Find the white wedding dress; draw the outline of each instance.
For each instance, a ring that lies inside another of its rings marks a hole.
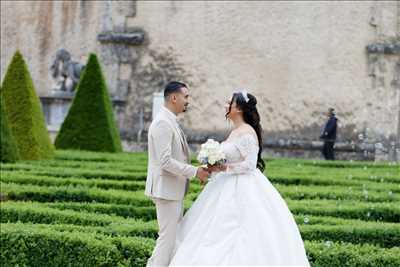
[[[250,134],[245,134],[222,143],[222,148],[226,155],[229,166],[227,171],[213,175],[196,200],[180,222],[178,228],[175,250],[170,266],[191,265],[223,265],[304,266],[309,266],[302,239],[294,219],[285,202],[278,192],[260,170],[256,168],[258,149],[259,151],[257,140]]]

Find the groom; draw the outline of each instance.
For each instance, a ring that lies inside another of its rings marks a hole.
[[[188,187],[191,179],[196,176],[203,182],[205,182],[209,174],[207,170],[190,165],[191,160],[190,156],[189,147],[184,134],[177,121],[177,114],[186,112],[189,102],[189,93],[186,85],[179,82],[173,81],[166,86],[164,92],[164,105],[156,117],[151,123],[148,134],[148,171],[146,183],[145,194],[151,198],[155,204],[159,229],[158,238],[153,252],[147,263],[147,266],[168,266],[171,259],[175,243],[177,227],[178,223],[183,215],[183,199],[188,190]]]

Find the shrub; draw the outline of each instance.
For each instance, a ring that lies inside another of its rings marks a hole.
[[[36,94],[32,80],[27,66],[20,52],[17,50],[7,70],[2,86],[1,93],[4,103],[4,107],[7,118],[10,125],[11,131],[16,141],[18,150],[21,158],[29,160],[47,158],[52,158],[54,155],[54,149],[49,137],[39,99]]]
[[[1,148],[0,161],[3,162],[8,162],[12,163],[18,160],[19,156],[16,143],[11,131],[4,109],[3,102],[2,98],[0,98],[0,116],[1,138]],[[1,87],[0,90],[1,92]]]
[[[55,143],[56,147],[60,149],[71,149],[110,152],[122,152],[120,137],[113,114],[112,106],[105,81],[97,58],[95,54],[91,54],[76,90],[76,94],[67,116],[64,121],[56,138]]]
[[[95,233],[91,233],[75,231],[65,232],[59,232],[47,227],[41,227],[36,225],[22,224],[1,224],[1,258],[2,266],[145,266],[147,259],[151,254],[154,243],[152,239],[133,237],[128,238],[120,237],[112,237]]]

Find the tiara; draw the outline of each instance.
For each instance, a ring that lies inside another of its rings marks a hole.
[[[247,104],[248,100],[249,102],[248,94],[246,90],[240,90],[242,91],[237,91],[233,93],[240,93],[244,98]]]

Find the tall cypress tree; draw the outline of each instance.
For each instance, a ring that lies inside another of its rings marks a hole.
[[[122,149],[119,132],[113,114],[112,105],[105,81],[102,72],[101,67],[95,54],[90,54],[89,58],[76,90],[76,94],[67,116],[64,121],[56,138],[55,144],[58,149],[73,149],[110,152],[121,152]]]
[[[7,118],[4,110],[4,106],[2,98],[0,96],[0,116],[1,138],[1,148],[0,161],[3,162],[14,162],[18,160],[19,158],[19,154],[17,148],[17,146],[14,138],[9,127],[8,119]],[[0,90],[1,92],[1,87]]]
[[[51,142],[47,129],[39,98],[36,94],[32,79],[27,66],[20,52],[18,50],[14,55],[5,75],[1,91],[1,95],[3,100],[5,113],[8,120],[12,135],[14,136],[21,159],[26,159],[30,160],[35,159],[50,158],[54,156],[54,148]]]

